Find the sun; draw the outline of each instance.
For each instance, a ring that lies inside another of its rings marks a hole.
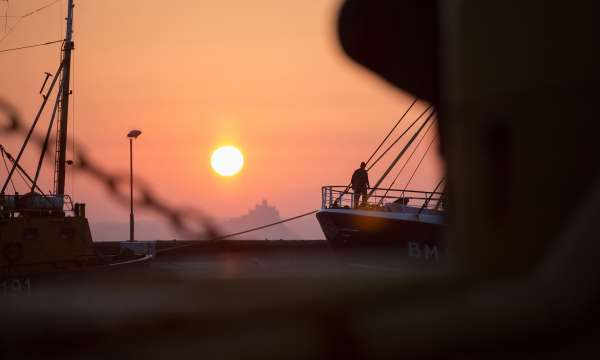
[[[244,159],[243,155],[239,149],[233,146],[223,146],[218,148],[212,153],[211,160],[211,165],[214,171],[218,174],[222,176],[232,176],[238,173],[242,168],[244,164]]]

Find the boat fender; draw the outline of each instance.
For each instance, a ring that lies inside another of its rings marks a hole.
[[[9,242],[2,250],[2,256],[8,263],[12,264],[17,262],[23,259],[24,255],[24,249],[21,243],[15,242]]]

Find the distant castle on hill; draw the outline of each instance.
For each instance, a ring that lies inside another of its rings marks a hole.
[[[226,220],[221,223],[221,230],[226,233],[233,233],[275,222],[282,220],[276,207],[268,204],[267,200],[263,200],[261,203],[257,204],[254,208],[249,210],[247,214]],[[261,240],[265,239],[274,240],[279,239],[290,240],[299,239],[298,235],[296,234],[284,224],[280,224],[272,227],[244,234],[239,236],[240,239],[254,239]]]

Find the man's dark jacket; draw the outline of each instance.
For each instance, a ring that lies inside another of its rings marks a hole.
[[[366,170],[361,168],[359,168],[353,173],[351,181],[353,190],[366,190],[368,187],[369,180],[368,179],[368,174]]]

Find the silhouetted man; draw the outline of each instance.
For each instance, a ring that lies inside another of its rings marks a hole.
[[[355,170],[352,176],[351,182],[351,186],[354,192],[354,207],[358,207],[360,198],[362,195],[362,201],[361,205],[366,205],[367,199],[367,190],[370,186],[365,162],[361,162],[359,169]]]

